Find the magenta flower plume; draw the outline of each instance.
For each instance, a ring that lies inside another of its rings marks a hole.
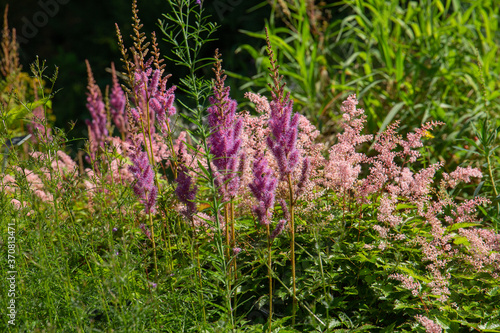
[[[271,112],[268,125],[271,131],[271,135],[267,137],[267,144],[277,162],[280,174],[283,178],[293,172],[299,161],[299,152],[296,147],[298,128],[299,114],[295,113],[292,117],[293,102],[289,97],[288,93],[283,101],[273,91],[273,99],[270,103]]]
[[[263,155],[256,158],[253,168],[254,180],[249,186],[254,196],[259,204],[253,207],[253,211],[259,220],[260,224],[265,225],[269,224],[272,216],[272,211],[270,210],[274,207],[276,186],[277,184],[277,180],[274,176],[272,170],[268,167],[268,163],[266,159]]]
[[[127,128],[126,105],[126,99],[125,94],[119,83],[114,63],[111,63],[112,75],[112,85],[109,102],[110,106],[110,110],[111,116],[118,130],[125,136],[127,132]]]
[[[216,174],[217,182],[221,195],[226,199],[235,196],[240,183],[240,177],[237,175],[242,168],[244,156],[241,152],[241,135],[243,124],[241,119],[237,119],[236,114],[237,102],[229,97],[230,88],[223,85],[226,78],[224,72],[221,68],[221,61],[216,50],[216,57],[217,61],[215,70],[216,76],[216,81],[214,89],[214,95],[209,98],[211,105],[207,110],[208,114],[208,122],[211,130],[209,139],[210,151],[214,157],[214,164],[217,170]]]
[[[152,135],[155,131],[154,123],[157,119],[160,127],[163,134],[168,134],[168,126],[169,118],[177,112],[173,105],[175,97],[174,93],[176,86],[167,89],[167,82],[170,75],[163,76],[163,69],[157,69],[153,70],[152,66],[154,58],[153,57],[144,64],[144,69],[138,66],[134,78],[134,92],[138,99],[133,101],[136,107],[131,109],[134,120],[139,124],[144,124],[145,128],[148,128],[146,125],[148,116],[147,111],[149,109],[149,130]]]
[[[133,191],[142,203],[144,204],[146,213],[154,212],[155,208],[158,190],[154,183],[154,171],[149,162],[147,153],[142,151],[138,147],[135,152],[130,153],[130,158],[133,164],[129,168],[133,175],[135,180],[133,187]]]
[[[194,183],[192,177],[189,175],[187,167],[184,165],[180,165],[176,180],[177,184],[178,184],[175,190],[175,192],[180,202],[185,203],[186,208],[182,213],[190,220],[192,219],[197,210],[195,201],[196,199],[197,187]]]
[[[91,120],[85,120],[88,127],[90,147],[90,156],[92,160],[95,160],[95,156],[99,149],[104,147],[105,141],[108,135],[107,122],[107,116],[105,106],[100,88],[97,86],[93,76],[89,62],[86,59],[86,63],[88,72],[88,83],[87,102],[86,106],[90,113],[92,118]]]

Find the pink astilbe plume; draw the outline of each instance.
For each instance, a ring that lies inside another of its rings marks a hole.
[[[181,210],[181,213],[186,216],[189,220],[193,221],[193,216],[197,213],[196,203],[196,199],[197,187],[193,178],[190,174],[187,167],[188,163],[187,155],[188,156],[186,147],[184,141],[179,140],[178,147],[178,153],[177,153],[179,165],[178,170],[176,181],[177,185],[175,192],[179,200],[185,207],[185,209]]]
[[[38,141],[39,142],[43,142],[50,141],[52,137],[51,134],[51,130],[48,126],[47,121],[45,115],[45,110],[43,106],[39,106],[32,110],[32,116],[31,122],[28,122],[27,125],[28,132],[34,136],[30,139],[34,142]],[[38,100],[38,90],[35,85],[34,90],[35,100]]]
[[[111,116],[117,128],[124,138],[127,134],[127,125],[126,102],[126,97],[124,92],[122,88],[119,83],[114,63],[111,63],[112,77],[112,85],[111,92],[109,96],[109,103]]]
[[[272,216],[272,210],[274,206],[275,198],[275,192],[277,181],[273,174],[272,170],[269,169],[267,161],[265,157],[261,155],[255,159],[253,168],[254,178],[253,182],[248,186],[259,203],[253,207],[253,211],[261,225],[265,225],[270,224],[270,220]]]
[[[304,213],[314,208],[314,201],[322,195],[323,191],[320,187],[324,176],[324,159],[323,155],[324,147],[323,143],[315,143],[320,133],[304,116],[299,115],[298,125],[299,133],[297,137],[296,147],[302,159],[302,167],[294,170],[290,177],[294,182],[293,186],[295,201],[302,200],[305,204],[297,207],[297,211]],[[239,192],[241,199],[239,207],[242,212],[247,212],[252,205],[252,201],[248,193],[248,186],[253,180],[252,166],[253,164],[252,157],[263,153],[268,161],[270,169],[279,174],[278,164],[274,156],[269,150],[266,141],[262,139],[271,135],[268,126],[271,110],[267,98],[253,93],[246,93],[245,96],[254,104],[259,116],[252,116],[246,111],[242,112],[241,117],[243,121],[242,142],[242,149],[247,157],[246,166],[241,178],[242,185]],[[289,188],[287,182],[279,182],[276,191],[276,198],[289,198]]]
[[[176,113],[176,109],[173,105],[175,97],[174,93],[176,86],[167,89],[167,83],[170,75],[163,76],[163,69],[157,68],[153,70],[154,57],[152,57],[142,65],[137,64],[135,72],[133,85],[134,95],[133,101],[136,106],[131,109],[131,113],[136,123],[141,129],[142,125],[149,135],[155,134],[155,121],[156,119],[162,132],[165,136],[169,134],[168,125],[170,121],[170,117]]]
[[[189,174],[189,172],[185,165],[180,165],[176,179],[177,185],[175,192],[180,202],[185,205],[185,209],[181,212],[191,221],[193,217],[197,211],[196,206],[196,199],[197,187],[194,182],[192,177]]]
[[[363,109],[356,108],[358,102],[355,95],[350,95],[347,100],[343,102],[341,109],[343,113],[343,121],[342,123],[343,133],[337,135],[338,142],[331,147],[329,151],[329,159],[326,163],[324,173],[324,184],[327,188],[338,189],[344,191],[351,189],[358,178],[361,168],[360,163],[366,160],[366,155],[356,152],[356,147],[372,139],[372,135],[361,135],[366,119]]]
[[[467,239],[468,245],[469,253],[464,256],[464,259],[478,271],[484,271],[487,266],[493,267],[493,275],[497,277],[500,273],[500,235],[491,230],[481,229],[477,228],[469,229],[459,228],[459,234]]]
[[[92,120],[85,120],[88,127],[90,148],[90,159],[94,161],[99,150],[104,148],[105,141],[108,136],[107,121],[107,116],[105,106],[100,88],[96,85],[89,62],[86,60],[88,75],[87,109],[88,109],[91,115]]]
[[[216,168],[216,179],[219,191],[223,198],[227,200],[234,197],[237,193],[240,183],[241,172],[244,164],[244,155],[241,151],[241,136],[243,121],[236,116],[237,102],[229,97],[230,88],[223,85],[226,78],[221,65],[220,55],[217,50],[215,55],[216,61],[214,71],[216,76],[214,90],[214,95],[209,98],[211,106],[207,109],[208,115],[208,122],[210,129],[209,143],[210,151],[214,157],[213,162]]]
[[[444,187],[456,188],[457,184],[461,182],[468,183],[471,181],[470,177],[478,178],[482,178],[482,172],[478,169],[469,166],[465,168],[459,167],[454,171],[449,174],[443,173]]]
[[[413,296],[417,296],[418,295],[420,290],[421,290],[421,284],[417,281],[415,282],[414,278],[410,276],[405,275],[398,273],[393,274],[389,275],[389,278],[397,280],[401,282],[402,283],[402,287],[411,291]]]
[[[133,175],[136,182],[133,185],[133,191],[142,203],[144,204],[146,213],[154,212],[155,208],[158,190],[154,183],[155,172],[150,164],[148,156],[146,152],[137,149],[129,155],[132,164],[129,168]]]
[[[415,317],[421,325],[425,327],[427,333],[441,333],[442,331],[442,327],[433,321],[426,317],[421,315],[416,315]]]
[[[296,147],[298,132],[298,128],[299,114],[296,113],[292,115],[293,103],[288,93],[284,98],[272,92],[273,98],[270,104],[271,112],[268,125],[271,133],[266,139],[267,144],[270,150],[276,159],[280,176],[284,179],[288,175],[292,173],[299,162],[300,154]]]

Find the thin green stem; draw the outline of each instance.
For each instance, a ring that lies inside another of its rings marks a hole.
[[[153,245],[154,256],[154,260],[155,272],[157,278],[158,276],[157,257],[156,247],[154,231],[154,227],[153,223],[152,214],[153,213],[149,212],[149,218],[151,233],[151,237]]]
[[[295,254],[295,236],[294,213],[294,194],[291,176],[289,173],[288,176],[289,198],[290,205],[289,209],[290,213],[290,224],[291,240],[290,245],[291,253],[292,275],[292,288],[293,294],[292,315],[292,324],[294,327],[296,320],[297,303],[296,292],[296,277]]]
[[[271,333],[272,326],[273,304],[273,296],[272,275],[272,254],[271,249],[272,241],[270,231],[270,225],[268,224],[266,225],[267,233],[267,239],[268,261],[268,266],[269,298],[269,325],[268,332]]]

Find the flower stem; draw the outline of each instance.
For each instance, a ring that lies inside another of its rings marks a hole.
[[[154,229],[152,215],[150,211],[149,214],[149,218],[151,233],[151,237],[153,245],[154,257],[154,263],[156,276],[158,276],[157,257],[156,246],[155,242]]]
[[[267,229],[267,236],[268,258],[268,268],[269,290],[269,325],[268,323],[269,329],[269,333],[271,333],[272,326],[273,302],[273,298],[272,277],[272,267],[271,254],[272,256],[271,249],[271,245],[272,243],[270,231],[270,225],[268,224],[266,225]]]
[[[290,204],[290,223],[291,241],[290,245],[291,251],[292,277],[293,302],[292,311],[292,325],[295,326],[295,320],[297,308],[296,287],[296,278],[295,255],[295,237],[294,214],[294,200],[293,195],[294,197],[292,182],[290,173],[288,175],[288,180]]]

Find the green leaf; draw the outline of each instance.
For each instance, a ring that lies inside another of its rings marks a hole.
[[[447,228],[449,232],[457,230],[461,228],[466,228],[471,227],[478,226],[481,224],[470,222],[464,222],[460,223],[456,223],[452,225]]]

